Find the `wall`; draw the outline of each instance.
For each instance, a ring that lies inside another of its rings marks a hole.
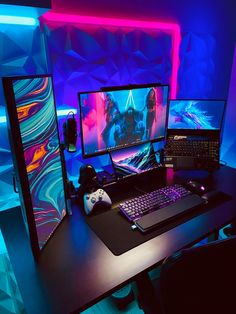
[[[206,1],[198,4],[181,1],[177,4],[171,1],[160,4],[155,1],[149,0],[146,6],[143,1],[129,1],[124,8],[116,2],[110,2],[103,0],[93,5],[88,1],[71,2],[68,4],[61,0],[53,1],[53,11],[66,13],[122,17],[129,19],[135,18],[176,22],[180,24],[182,39],[180,49],[180,61],[178,79],[178,98],[227,98],[230,74],[232,62],[235,32],[231,26],[232,14],[229,9],[217,2]],[[111,30],[94,28],[88,29],[87,25],[81,26],[64,23],[63,19],[55,24],[46,23],[45,30],[48,53],[55,79],[55,92],[58,105],[78,110],[77,91],[95,90],[105,85],[115,85],[153,80],[169,83],[165,73],[161,70],[156,57],[153,64],[150,60],[154,56],[158,56],[159,52],[158,47],[165,47],[155,38],[156,42],[150,40],[151,36],[147,35],[147,44],[153,55],[142,54],[147,59],[141,58],[142,50],[137,43],[139,42],[138,35],[134,35],[135,31],[130,32],[132,39],[138,46],[139,56],[134,54],[130,45],[131,41],[127,42],[127,51],[117,49],[116,29]],[[81,154],[80,138],[78,138],[77,153],[73,155],[66,154],[67,164],[67,169],[71,178],[77,183],[78,169],[85,162],[91,163],[99,169],[110,160],[107,156],[105,162],[103,157],[83,161]],[[166,58],[164,58],[161,65],[166,64]],[[138,78],[140,71],[145,74]],[[222,22],[224,22],[224,28],[222,28]],[[113,52],[111,48],[113,44]]]
[[[228,164],[229,165],[236,168],[236,139],[235,135],[236,131],[236,123],[235,125],[236,117],[236,47],[235,45],[234,54],[234,59],[233,63],[230,83],[228,99],[228,105],[225,118],[226,124],[225,122],[224,133],[224,139],[222,145],[222,160]]]
[[[154,0],[133,0],[127,1],[124,6],[118,1],[102,0],[98,1],[88,0],[73,0],[69,1],[61,0],[52,0],[52,7],[54,11],[83,15],[130,18],[145,20],[154,20],[179,23],[185,43],[191,38],[189,45],[185,45],[188,50],[188,57],[186,60],[186,51],[183,43],[181,55],[182,65],[186,68],[191,67],[193,71],[184,71],[186,76],[183,77],[183,71],[178,82],[191,80],[193,86],[195,81],[198,87],[207,84],[207,89],[205,86],[204,94],[200,89],[198,97],[205,97],[226,98],[228,94],[228,90],[233,56],[234,45],[236,38],[236,28],[234,27],[235,17],[234,0],[201,0],[197,1],[181,0],[177,1],[173,0],[158,1]],[[181,95],[187,91],[187,88],[181,91]],[[191,97],[195,97],[196,90]],[[198,72],[196,77],[194,69]],[[201,70],[201,76],[197,75]]]
[[[8,76],[40,74],[47,73],[47,63],[42,35],[40,29],[39,24],[35,26],[21,25],[0,24],[0,37],[1,47],[5,48],[1,49],[0,58],[0,77]],[[19,199],[17,194],[13,192],[12,180],[13,170],[10,146],[8,138],[8,134],[5,116],[5,101],[1,81],[0,83],[0,152],[1,156],[0,171],[0,210],[15,206],[19,204]]]
[[[49,14],[47,19],[43,18],[41,23],[44,27],[45,41],[47,48],[48,58],[54,78],[54,82],[56,101],[58,109],[67,109],[67,113],[72,109],[77,112],[77,122],[79,127],[79,113],[78,92],[89,91],[95,91],[105,86],[110,86],[134,84],[142,84],[159,82],[165,84],[169,84],[172,79],[173,35],[170,30],[165,30],[160,28],[154,29],[146,29],[138,26],[132,27],[123,26],[126,21],[120,21],[120,25],[115,26],[113,25],[88,25],[77,23],[72,23],[70,18],[68,23],[63,20],[51,21]],[[78,136],[77,147],[77,152],[74,154],[66,154],[67,166],[67,170],[70,177],[78,186],[78,172],[81,165],[85,163],[92,163],[97,170],[103,170],[103,166],[107,166],[111,162],[108,155],[100,157],[83,160],[81,153],[81,138]],[[59,125],[61,130],[66,117],[59,117]],[[62,141],[63,137],[61,133]]]

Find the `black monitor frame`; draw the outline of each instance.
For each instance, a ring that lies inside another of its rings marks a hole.
[[[88,158],[102,155],[107,154],[114,150],[121,149],[126,147],[137,146],[135,145],[143,144],[149,142],[157,142],[161,141],[166,138],[167,132],[168,119],[169,107],[169,91],[170,93],[169,85],[167,84],[154,83],[151,83],[147,84],[136,84],[117,86],[103,87],[99,89],[101,90],[89,91],[80,92],[78,93],[78,97],[80,116],[80,131],[81,141],[82,155],[84,159]],[[91,93],[106,92],[118,91],[134,89],[146,88],[150,88],[152,87],[166,87],[168,88],[167,97],[166,109],[165,126],[165,130],[163,136],[160,137],[155,139],[149,139],[129,144],[110,148],[106,148],[103,150],[89,154],[86,154],[84,148],[83,126],[82,123],[83,123],[82,116],[82,108],[80,99],[80,95],[85,94]]]
[[[50,77],[52,83],[53,99],[55,114],[55,118],[57,133],[59,147],[60,147],[60,140],[58,130],[58,124],[56,110],[55,96],[53,86],[53,78],[51,74],[46,74],[44,75],[34,75],[20,76],[6,77],[2,78],[3,85],[7,107],[6,111],[8,128],[9,135],[14,167],[16,172],[17,179],[22,212],[23,217],[30,240],[32,251],[36,260],[40,257],[40,252],[44,249],[45,245],[41,248],[40,248],[33,208],[33,204],[30,191],[30,187],[24,154],[23,144],[20,129],[20,124],[17,115],[15,96],[13,88],[13,81],[18,80]],[[67,211],[66,195],[65,193],[66,189],[65,184],[65,172],[64,165],[61,164],[62,177],[64,192],[64,198],[66,213]],[[48,237],[48,238],[45,244],[49,241],[56,230],[63,220],[64,216],[59,223]],[[61,150],[59,149],[59,157],[62,163],[63,158]]]

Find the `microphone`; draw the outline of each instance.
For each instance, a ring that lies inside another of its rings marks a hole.
[[[68,114],[66,122],[63,123],[63,131],[64,141],[64,145],[68,152],[72,152],[70,153],[76,152],[77,133],[77,123],[75,119],[74,114],[71,110]],[[68,117],[71,113],[72,115],[72,117]]]

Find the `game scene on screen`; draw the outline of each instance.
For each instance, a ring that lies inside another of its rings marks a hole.
[[[221,100],[170,100],[169,110],[168,127],[170,129],[206,129],[204,130],[220,129],[224,113],[225,101]]]
[[[157,87],[141,88],[126,90],[121,90],[101,92],[81,93],[80,100],[82,123],[82,134],[83,138],[84,154],[88,155],[104,151],[111,149],[145,141],[157,139],[164,137],[165,133],[167,100],[168,98],[168,86],[159,86]]]
[[[129,175],[138,174],[156,168],[160,166],[157,162],[153,148],[152,144],[151,142],[139,145],[114,151],[111,152],[111,157],[113,164],[115,173],[118,178],[122,178]]]

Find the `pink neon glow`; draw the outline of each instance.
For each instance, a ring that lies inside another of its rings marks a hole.
[[[150,21],[131,20],[123,19],[112,18],[96,17],[75,15],[65,14],[62,13],[46,12],[41,18],[46,21],[59,22],[69,23],[76,24],[99,25],[106,26],[115,26],[136,28],[149,29],[156,29],[164,31],[170,31],[172,35],[173,46],[172,53],[172,73],[170,81],[170,87],[171,85],[170,94],[170,98],[175,100],[177,92],[177,80],[179,64],[179,50],[181,38],[179,25],[175,23],[158,22]]]

